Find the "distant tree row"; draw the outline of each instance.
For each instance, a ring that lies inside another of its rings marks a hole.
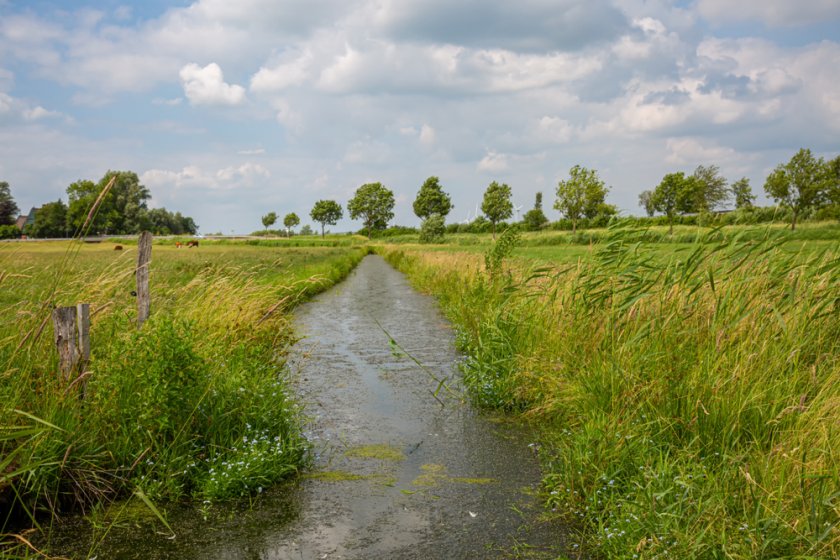
[[[666,174],[658,186],[639,195],[639,203],[650,217],[658,212],[667,216],[670,230],[672,231],[675,216],[679,214],[710,214],[734,199],[736,210],[750,210],[755,200],[749,180],[744,177],[729,185],[715,165],[697,167],[692,175],[686,175],[682,172]],[[778,205],[791,211],[791,229],[795,229],[798,220],[805,211],[831,205],[840,206],[840,155],[829,161],[814,156],[809,149],[800,149],[787,163],[778,165],[765,181],[764,190]]]
[[[151,196],[150,191],[141,184],[136,173],[129,171],[108,171],[98,183],[88,180],[82,180],[72,183],[67,189],[69,204],[65,204],[61,199],[44,204],[35,214],[34,223],[27,225],[22,233],[35,238],[60,237],[69,237],[77,232],[114,235],[136,234],[146,230],[161,235],[195,234],[198,228],[193,219],[178,212],[171,212],[163,208],[149,209],[147,204]],[[13,200],[7,183],[0,181],[0,224],[14,224],[18,209]],[[110,190],[104,190],[113,180]]]

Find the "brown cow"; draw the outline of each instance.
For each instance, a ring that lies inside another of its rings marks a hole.
[[[187,246],[188,248],[197,247],[199,246],[199,241],[197,240],[192,240],[187,242]]]

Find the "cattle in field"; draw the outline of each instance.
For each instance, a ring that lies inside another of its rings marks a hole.
[[[123,246],[121,245],[115,245],[114,250],[117,251],[121,251],[123,250]]]
[[[199,246],[199,241],[197,240],[192,240],[187,242],[187,246],[188,248],[197,247]]]
[[[182,243],[180,241],[176,241],[175,245],[179,250],[182,246]]]

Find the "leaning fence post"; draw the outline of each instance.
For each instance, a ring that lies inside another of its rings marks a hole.
[[[148,319],[150,312],[149,271],[149,263],[151,258],[152,242],[152,233],[145,231],[140,234],[138,245],[138,260],[137,264],[136,275],[138,310],[138,329]]]
[[[76,317],[77,311],[76,307],[60,307],[53,310],[54,338],[59,356],[59,368],[63,377],[67,380],[78,362],[78,355],[76,345],[77,340],[76,335]]]
[[[85,370],[90,359],[90,304],[85,303],[77,305],[77,320],[78,340],[79,368],[80,374],[84,374]],[[82,386],[80,389],[81,394],[84,395],[84,381],[82,381]]]

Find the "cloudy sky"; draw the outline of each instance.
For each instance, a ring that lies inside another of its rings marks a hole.
[[[516,205],[532,206],[535,192],[543,190],[549,211],[557,183],[575,163],[596,169],[612,188],[608,200],[629,213],[638,213],[637,193],[656,185],[665,173],[716,163],[731,181],[745,175],[759,192],[769,170],[804,146],[824,156],[840,152],[840,3],[836,0],[585,0],[308,0],[82,1],[0,0],[0,180],[7,180],[21,209],[63,197],[68,184],[81,178],[97,180],[109,169],[134,170],[153,194],[152,204],[193,215],[203,232],[245,233],[260,227],[259,216],[269,211],[298,213],[306,224],[314,201],[331,197],[344,205],[359,184],[380,180],[397,194],[396,223],[415,225],[411,202],[426,176],[437,175],[455,203],[451,222],[473,217],[486,185],[493,179],[511,184]],[[346,219],[336,230],[361,226]]]

